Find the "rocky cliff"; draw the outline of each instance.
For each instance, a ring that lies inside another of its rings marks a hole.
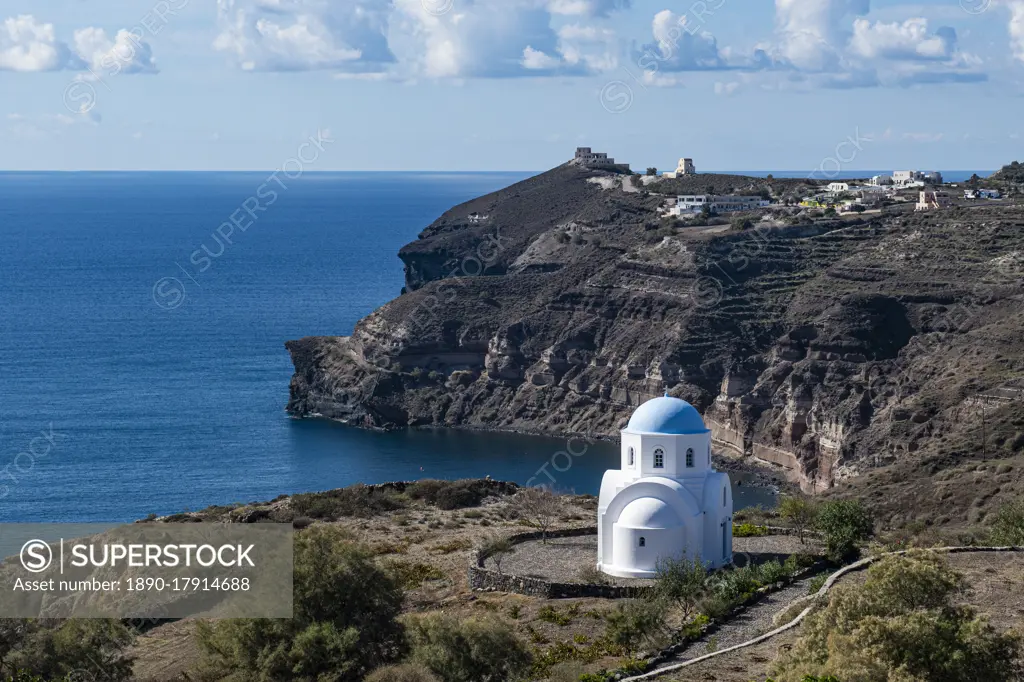
[[[399,253],[406,266],[406,288],[401,296],[361,320],[350,337],[314,337],[287,343],[295,366],[288,411],[297,416],[318,415],[366,427],[445,425],[614,437],[637,404],[666,391],[688,400],[704,413],[720,450],[779,464],[808,491],[821,491],[873,468],[941,456],[953,448],[965,456],[1019,453],[1024,444],[1024,412],[1021,408],[1024,246],[1024,214],[1016,207],[983,207],[919,214],[896,212],[843,220],[768,215],[751,230],[724,226],[678,228],[658,212],[666,198],[633,177],[586,170],[567,165],[450,210]],[[976,426],[987,418],[990,433],[1006,433],[1002,443],[979,441]]]

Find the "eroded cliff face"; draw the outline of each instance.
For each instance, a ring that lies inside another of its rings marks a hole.
[[[839,481],[912,455],[927,442],[968,432],[978,395],[1010,385],[1021,376],[1024,221],[1011,209],[985,209],[799,225],[770,222],[740,233],[726,227],[665,230],[656,211],[663,198],[622,185],[623,178],[566,166],[449,211],[399,254],[406,264],[407,292],[359,322],[351,337],[315,337],[287,343],[295,365],[288,410],[296,416],[319,415],[366,427],[442,425],[615,437],[636,405],[665,392],[687,399],[705,414],[719,451],[779,464],[807,491],[821,491]]]

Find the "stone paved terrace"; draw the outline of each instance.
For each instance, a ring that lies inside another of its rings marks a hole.
[[[532,540],[516,545],[513,553],[502,560],[501,571],[507,575],[538,578],[553,582],[572,583],[582,583],[581,571],[595,567],[597,551],[597,535],[590,535],[581,537],[553,538],[544,543],[539,540]],[[734,538],[734,560],[737,565],[744,565],[748,557],[759,563],[775,558],[784,561],[789,555],[802,552],[819,552],[821,547],[809,538],[803,545],[796,536],[774,535],[764,537]],[[642,579],[629,579],[604,576],[610,585],[649,585],[651,581]],[[487,558],[484,568],[497,569],[492,560]]]

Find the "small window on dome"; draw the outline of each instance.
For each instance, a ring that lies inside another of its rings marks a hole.
[[[628,453],[628,464],[631,468],[635,463],[635,453],[634,448],[630,447]]]
[[[639,547],[644,547],[646,546],[646,542],[645,537],[641,536],[639,539]]]
[[[664,468],[664,451],[660,448],[654,449],[654,468]]]
[[[688,448],[686,452],[686,468],[694,468],[694,452],[692,448]]]

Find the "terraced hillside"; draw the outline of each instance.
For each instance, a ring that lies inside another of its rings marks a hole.
[[[406,265],[406,293],[360,321],[351,337],[315,337],[287,343],[295,365],[288,410],[298,416],[320,415],[367,427],[442,425],[614,437],[637,404],[666,391],[689,400],[705,414],[721,452],[778,463],[808,491],[822,491],[881,468],[894,473],[881,481],[921,481],[979,459],[1010,468],[979,485],[984,504],[938,498],[933,486],[916,491],[921,515],[942,507],[950,524],[985,515],[990,505],[1024,488],[1017,460],[1024,449],[1024,304],[1024,213],[1016,206],[979,207],[915,215],[886,214],[846,221],[767,216],[755,229],[669,227],[657,211],[663,199],[625,177],[565,166],[448,211],[400,254]],[[905,524],[917,516],[891,492],[879,504],[880,513]]]

